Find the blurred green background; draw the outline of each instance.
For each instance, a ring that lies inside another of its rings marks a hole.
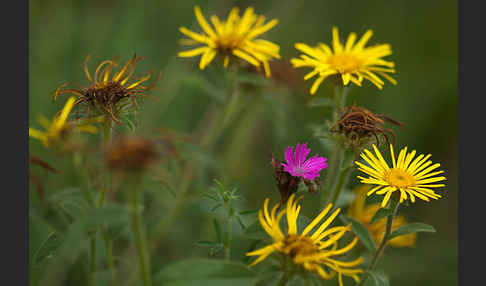
[[[369,28],[375,32],[369,44],[390,43],[394,54],[386,59],[396,62],[398,86],[387,83],[381,92],[369,83],[362,88],[352,87],[347,104],[356,103],[405,123],[403,128],[394,128],[398,147],[408,146],[422,153],[431,153],[433,162],[440,162],[448,180],[442,199],[428,203],[421,201],[403,210],[410,222],[418,221],[433,225],[437,230],[436,234],[421,233],[414,249],[389,249],[377,267],[388,273],[392,285],[457,285],[457,122],[457,1],[389,1],[381,0],[359,1],[159,1],[47,1],[30,1],[29,54],[29,126],[38,127],[37,118],[42,114],[51,118],[63,105],[65,98],[52,102],[51,93],[64,82],[87,83],[82,67],[86,54],[92,53],[90,65],[92,72],[100,61],[117,55],[124,63],[135,53],[146,58],[135,67],[138,73],[153,67],[163,73],[152,98],[145,101],[138,113],[141,132],[150,137],[159,126],[189,135],[196,127],[206,107],[213,99],[209,92],[187,79],[201,77],[219,86],[224,86],[221,64],[214,62],[204,71],[198,70],[198,60],[177,58],[178,40],[183,37],[177,29],[182,25],[199,31],[193,11],[193,5],[200,5],[206,18],[213,13],[224,19],[231,7],[238,6],[243,9],[250,5],[255,7],[255,13],[279,19],[279,24],[262,37],[280,45],[284,61],[299,54],[292,45],[296,42],[304,42],[312,45],[319,41],[330,43],[332,25],[338,26],[342,38],[355,31],[360,36]],[[265,197],[271,197],[274,203],[279,199],[269,161],[271,151],[283,160],[285,146],[308,141],[313,153],[319,152],[327,157],[326,150],[312,134],[309,124],[322,124],[330,115],[330,109],[307,107],[312,98],[307,92],[312,82],[305,82],[303,89],[295,92],[274,91],[266,97],[255,96],[255,100],[247,100],[248,106],[217,144],[216,163],[198,179],[191,197],[173,228],[157,251],[152,254],[155,268],[189,256],[207,257],[207,250],[192,246],[196,240],[213,238],[214,234],[210,224],[209,205],[197,193],[213,184],[211,178],[219,178],[227,187],[236,187],[247,200],[241,203],[243,208],[254,209],[261,206]],[[30,153],[45,159],[57,168],[63,168],[68,163],[46,151],[38,141],[30,140]],[[46,195],[55,191],[55,186],[71,184],[70,178],[49,176],[46,180]],[[171,196],[161,189],[164,196],[153,219],[161,219],[170,207]],[[30,242],[33,249],[42,239],[31,224]],[[319,96],[330,96],[332,89],[326,82],[318,91]],[[245,242],[237,239],[243,246],[235,251],[235,260],[245,251]],[[30,209],[38,208],[38,201],[31,191]],[[306,71],[298,70],[299,78]],[[354,175],[350,184],[357,184]]]

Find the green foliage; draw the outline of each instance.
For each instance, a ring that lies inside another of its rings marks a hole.
[[[208,285],[216,286],[221,285],[243,286],[252,285],[256,282],[256,273],[252,271],[245,265],[241,263],[210,259],[188,259],[167,266],[155,274],[153,280],[153,285],[175,286]]]
[[[372,224],[392,214],[393,212],[392,210],[385,208],[381,208],[376,211],[376,212],[373,216],[371,220],[370,219],[370,224]]]
[[[372,271],[368,271],[369,278],[366,281],[364,285],[367,286],[390,286],[389,280],[388,279],[384,273]]]
[[[342,214],[338,217],[346,224],[351,223],[351,227],[353,231],[359,239],[368,250],[371,254],[376,252],[376,247],[374,243],[373,239],[366,227],[365,227],[359,222],[353,218]]]
[[[391,239],[395,237],[412,233],[419,232],[430,232],[435,233],[436,231],[434,227],[423,223],[412,223],[405,225],[398,228],[391,232],[389,239]]]

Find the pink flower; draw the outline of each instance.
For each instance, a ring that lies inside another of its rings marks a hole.
[[[307,149],[307,143],[302,144],[298,144],[293,155],[293,148],[289,146],[285,151],[285,158],[288,164],[282,163],[284,170],[290,174],[295,177],[301,177],[312,181],[315,177],[319,177],[319,171],[327,167],[328,165],[326,162],[327,158],[323,157],[319,157],[317,154],[307,160],[306,159],[310,152],[310,149]]]

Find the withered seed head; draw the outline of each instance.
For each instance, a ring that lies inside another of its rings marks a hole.
[[[108,167],[115,170],[130,171],[141,171],[146,169],[150,165],[156,161],[157,155],[156,149],[154,143],[151,141],[141,137],[119,137],[113,144],[107,152],[106,159]]]
[[[118,116],[120,112],[125,106],[121,104],[122,100],[131,99],[133,113],[138,106],[137,98],[145,95],[144,93],[154,87],[160,76],[160,72],[150,85],[142,86],[143,83],[150,79],[153,73],[153,69],[145,75],[134,80],[132,78],[136,63],[142,59],[142,58],[135,55],[121,68],[114,73],[113,68],[117,66],[116,57],[111,60],[106,60],[100,63],[97,68],[93,77],[90,75],[87,64],[91,55],[88,55],[84,64],[84,71],[91,84],[87,87],[71,88],[66,88],[68,83],[64,84],[57,89],[53,97],[55,100],[60,94],[67,93],[72,93],[78,97],[74,105],[82,104],[84,108],[83,112],[87,112],[87,117],[90,117],[91,110],[99,113],[108,115],[115,123],[120,123]],[[76,112],[79,114],[79,107]]]
[[[387,142],[389,145],[390,143],[387,133],[391,134],[393,138],[393,142],[395,143],[395,135],[392,129],[384,128],[385,121],[392,123],[399,126],[403,126],[403,124],[383,114],[376,114],[365,108],[357,106],[343,108],[340,113],[340,118],[330,129],[331,132],[337,132],[345,135],[355,145],[359,144],[360,139],[371,136],[373,135],[376,139],[378,145],[379,143],[378,134],[382,134]]]

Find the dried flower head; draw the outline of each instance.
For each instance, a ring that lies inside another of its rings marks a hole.
[[[333,27],[332,32],[332,49],[327,45],[323,43],[318,43],[316,47],[311,47],[303,43],[296,43],[295,48],[304,53],[300,58],[294,58],[290,60],[294,67],[309,67],[314,69],[304,77],[304,81],[318,75],[317,79],[313,84],[310,90],[310,94],[314,94],[324,79],[332,75],[336,75],[340,76],[343,86],[347,86],[351,81],[360,87],[363,79],[367,79],[381,90],[384,84],[383,80],[378,77],[377,74],[383,77],[395,85],[396,81],[386,73],[395,73],[395,63],[387,61],[381,58],[392,54],[391,47],[389,44],[382,44],[369,47],[364,47],[373,34],[372,30],[367,30],[360,40],[356,42],[357,37],[356,33],[350,33],[344,46],[340,41],[337,27]]]
[[[210,19],[215,29],[207,22],[203,15],[199,6],[195,6],[194,11],[198,22],[204,32],[203,34],[194,32],[184,27],[180,27],[179,31],[191,39],[185,39],[182,43],[186,45],[203,45],[194,49],[183,51],[178,53],[178,57],[193,57],[202,55],[199,66],[202,71],[218,54],[222,57],[224,67],[228,66],[230,58],[239,58],[258,68],[262,65],[266,75],[268,78],[271,74],[268,62],[274,58],[280,58],[279,51],[279,46],[271,42],[261,39],[256,38],[278,24],[278,20],[274,19],[264,24],[266,17],[255,15],[253,7],[248,7],[240,18],[239,14],[239,10],[236,6],[231,10],[226,21],[220,21],[218,17],[214,14]]]
[[[393,138],[393,144],[395,144],[395,135],[393,130],[384,127],[385,121],[392,123],[399,126],[403,126],[403,124],[383,114],[375,114],[366,108],[354,106],[344,108],[341,112],[340,118],[330,129],[331,132],[338,132],[345,135],[350,140],[354,146],[357,146],[362,138],[374,136],[378,146],[379,144],[378,134],[382,134],[387,142],[389,144],[390,144],[388,136],[386,133],[390,133]]]
[[[97,127],[87,124],[75,124],[67,121],[69,114],[73,108],[75,104],[75,97],[70,97],[61,111],[60,114],[51,121],[44,117],[40,117],[39,121],[47,131],[42,131],[29,127],[29,137],[31,137],[40,140],[47,148],[52,143],[56,143],[61,140],[66,138],[72,131],[86,132],[91,133],[97,133]]]
[[[407,154],[407,146],[400,151],[396,160],[393,149],[393,145],[390,145],[390,152],[392,160],[392,167],[390,168],[375,145],[373,145],[376,157],[366,149],[361,153],[361,157],[368,165],[356,161],[359,170],[370,176],[367,179],[361,176],[357,176],[364,184],[377,185],[366,194],[369,196],[376,192],[379,195],[385,195],[381,204],[382,208],[386,206],[391,196],[394,192],[398,192],[400,196],[400,202],[409,199],[413,204],[415,201],[415,196],[425,201],[429,201],[429,198],[437,199],[442,196],[436,193],[431,189],[445,186],[446,185],[438,182],[445,181],[446,177],[438,175],[445,171],[433,171],[441,166],[439,163],[433,164],[429,159],[431,155],[426,155],[421,154],[415,158],[416,150]]]
[[[151,141],[141,137],[119,137],[112,145],[107,152],[106,159],[108,167],[115,170],[130,171],[143,171],[150,165],[156,161],[157,155],[155,144]]]
[[[134,74],[136,63],[143,59],[135,55],[120,69],[116,72],[112,69],[118,65],[116,56],[111,60],[106,60],[100,63],[97,68],[93,78],[88,69],[88,63],[90,56],[89,54],[84,63],[84,71],[91,84],[87,87],[73,88],[66,88],[68,83],[64,84],[55,91],[54,98],[55,100],[60,94],[69,93],[76,95],[78,97],[74,105],[82,104],[88,117],[90,117],[92,108],[94,112],[109,116],[115,123],[120,123],[118,117],[121,111],[125,110],[127,106],[131,103],[133,111],[136,115],[135,110],[138,106],[137,98],[146,95],[145,93],[154,87],[160,76],[159,72],[156,78],[150,85],[142,86],[142,84],[149,80],[153,73],[153,69],[143,76],[130,80]]]
[[[277,214],[280,204],[276,204],[269,213],[268,209],[269,199],[265,199],[263,210],[259,210],[258,216],[260,223],[263,228],[273,240],[272,244],[256,250],[246,253],[247,256],[259,256],[250,266],[257,264],[274,252],[280,253],[290,258],[296,267],[300,267],[306,271],[317,273],[323,279],[330,280],[338,273],[339,286],[343,286],[342,279],[343,275],[352,277],[357,282],[359,282],[358,274],[362,273],[363,269],[355,268],[364,261],[361,257],[349,262],[341,261],[339,257],[348,252],[357,244],[359,238],[355,237],[348,245],[338,249],[338,242],[343,236],[347,232],[351,230],[350,225],[332,227],[328,228],[340,212],[339,208],[334,211],[325,221],[324,218],[332,208],[332,204],[330,204],[310,223],[299,233],[298,230],[297,221],[301,207],[298,203],[302,196],[295,200],[295,194],[292,194],[287,202],[286,207]],[[280,222],[284,214],[286,214],[287,228],[285,232],[282,231]],[[311,232],[319,224],[318,228]]]
[[[350,205],[347,212],[348,216],[352,217],[358,221],[367,228],[377,246],[383,238],[386,226],[386,220],[384,219],[377,221],[372,224],[370,222],[376,212],[381,208],[380,204],[375,203],[371,204],[365,204],[366,197],[366,193],[370,191],[372,187],[368,185],[359,185],[354,191],[356,198]],[[414,233],[404,235],[395,237],[387,242],[391,247],[412,247],[415,245],[417,234]],[[393,221],[391,229],[394,230],[407,224],[405,217],[401,216],[396,216]]]

